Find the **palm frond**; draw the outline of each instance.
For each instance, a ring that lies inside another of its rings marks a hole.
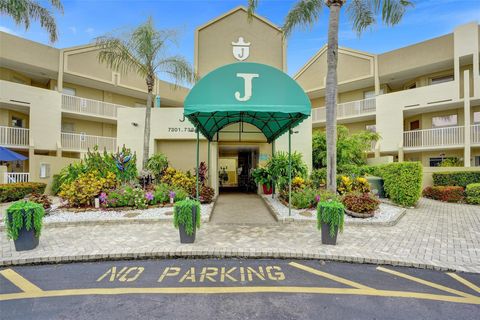
[[[359,34],[372,25],[376,23],[375,14],[375,9],[372,2],[369,0],[351,0],[350,4],[347,7],[347,12],[351,21],[352,21],[354,30]]]
[[[30,25],[30,20],[38,20],[42,28],[43,28],[48,32],[52,43],[56,41],[58,37],[57,29],[54,17],[51,11],[46,8],[41,6],[38,2],[30,0],[0,0],[0,13],[2,13],[11,16],[17,25],[23,25],[27,30]],[[63,7],[60,0],[49,0],[51,6],[63,13]]]
[[[292,32],[295,27],[299,26],[304,28],[313,26],[313,25],[318,19],[321,13],[324,2],[323,0],[301,0],[296,2],[292,8],[287,15],[283,28],[282,29],[287,37]]]
[[[182,82],[186,82],[191,83],[195,81],[197,77],[194,73],[193,69],[188,61],[182,56],[176,55],[158,61],[155,70],[165,73],[171,77],[174,81],[176,86]]]
[[[399,23],[406,11],[409,6],[414,6],[413,1],[407,0],[371,0],[375,9],[375,13],[381,13],[382,20],[385,24],[390,26]]]
[[[99,49],[98,58],[101,63],[105,63],[111,69],[121,73],[126,74],[131,71],[135,72],[144,78],[147,73],[147,66],[141,63],[133,54],[134,50],[131,43],[127,40],[126,40],[112,36],[103,36],[96,38],[96,44]]]
[[[252,20],[255,13],[256,9],[258,5],[258,0],[248,0],[247,12],[248,16],[248,20],[250,21]]]

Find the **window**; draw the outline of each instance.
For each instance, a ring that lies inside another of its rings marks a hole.
[[[372,132],[376,132],[376,125],[374,124],[372,125],[366,125],[366,130]]]
[[[431,84],[437,84],[447,82],[455,80],[454,79],[453,75],[446,75],[448,76],[444,76],[433,78],[431,78]]]
[[[430,158],[429,161],[429,166],[432,167],[438,167],[444,159],[443,157],[433,157],[435,158]]]
[[[364,92],[364,99],[367,99],[374,98],[376,95],[374,90],[370,91],[368,91]],[[380,89],[379,95],[380,93],[380,95],[384,93],[383,89]]]
[[[456,126],[457,124],[457,115],[453,114],[455,115],[440,116],[438,117],[432,117],[432,128],[438,128],[445,127]]]
[[[66,94],[67,95],[75,96],[76,94],[76,89],[67,87],[64,87],[62,91],[62,93]]]
[[[475,166],[480,166],[480,156],[475,156]]]
[[[40,166],[40,178],[44,179],[45,178],[49,178],[50,176],[50,164],[45,163],[41,163]]]
[[[473,123],[476,124],[480,124],[480,111],[478,112],[474,112],[473,115]]]
[[[12,127],[24,128],[23,127],[23,119],[15,117],[14,118],[13,116],[11,121]]]
[[[62,123],[62,132],[70,133],[74,133],[75,132],[74,127],[74,123]]]

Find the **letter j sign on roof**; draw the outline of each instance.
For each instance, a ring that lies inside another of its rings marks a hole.
[[[210,142],[217,132],[231,123],[242,122],[250,123],[262,131],[266,137],[269,143],[310,116],[311,110],[310,100],[299,85],[285,73],[273,67],[256,63],[239,62],[221,67],[204,76],[192,89],[186,98],[184,104],[184,114],[192,123]]]

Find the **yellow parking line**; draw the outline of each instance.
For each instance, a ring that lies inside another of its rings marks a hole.
[[[458,281],[475,291],[479,293],[480,293],[480,287],[463,278],[457,274],[453,273],[446,273],[453,278]]]
[[[446,295],[412,292],[369,289],[339,288],[315,287],[298,287],[276,286],[256,286],[254,287],[169,287],[160,288],[156,287],[152,288],[99,288],[77,289],[53,290],[48,290],[37,292],[28,292],[5,294],[0,294],[0,301],[23,299],[54,297],[92,295],[112,295],[135,294],[234,294],[257,293],[293,293],[316,294],[354,295],[405,298],[411,298],[447,302],[473,304],[480,305],[480,297],[474,297],[470,298]]]
[[[0,272],[1,276],[2,275],[20,289],[26,293],[33,293],[42,292],[42,290],[38,287],[11,269],[6,269],[1,271]]]
[[[392,270],[382,267],[377,267],[377,270],[392,274],[393,275],[407,279],[430,287],[450,293],[464,297],[469,298],[475,298],[479,299],[479,298],[467,293],[460,291],[438,284],[425,280],[412,276],[396,271]]]
[[[350,280],[337,276],[306,266],[295,262],[290,262],[289,265],[296,268],[300,269],[313,274],[329,279],[333,281],[337,282],[359,289],[372,289],[372,288]]]

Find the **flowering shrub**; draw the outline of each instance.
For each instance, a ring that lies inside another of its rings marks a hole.
[[[195,183],[196,181],[194,177],[189,176],[186,174],[182,172],[171,167],[168,167],[164,172],[163,176],[162,177],[161,182],[168,184],[175,188],[182,188],[186,190],[190,190],[195,187]]]
[[[423,196],[429,198],[446,202],[460,202],[464,200],[464,188],[459,186],[431,186],[433,187],[428,187],[423,190]]]
[[[342,202],[347,209],[354,212],[359,213],[371,213],[377,210],[379,206],[380,202],[377,198],[369,193],[347,193],[342,197]]]
[[[115,187],[116,183],[116,178],[115,174],[111,172],[107,173],[106,177],[101,177],[98,171],[92,171],[92,172],[81,174],[77,179],[70,183],[62,185],[59,195],[63,199],[67,200],[70,206],[84,206],[91,205],[95,197],[97,197],[101,192]]]
[[[337,189],[340,194],[344,194],[352,192],[366,193],[370,192],[370,186],[366,178],[362,177],[351,178],[347,176],[342,176],[340,180],[340,183]]]
[[[27,195],[31,193],[38,193],[43,194],[44,190],[45,192],[46,185],[45,183],[27,182],[21,183],[0,184],[0,202],[4,202],[15,201],[23,198]]]

